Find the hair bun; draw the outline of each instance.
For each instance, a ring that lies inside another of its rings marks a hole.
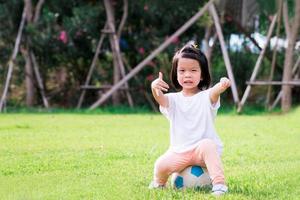
[[[187,44],[186,46],[193,47],[191,48],[199,49],[199,47],[195,41],[194,40],[190,40]]]
[[[198,45],[197,45],[195,41],[192,40],[185,44],[179,52],[180,53],[192,53],[199,54],[200,49]]]

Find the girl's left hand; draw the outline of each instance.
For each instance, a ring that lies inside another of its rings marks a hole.
[[[220,80],[220,87],[222,88],[219,88],[223,91],[221,92],[225,91],[229,86],[230,88],[231,83],[229,79],[225,77],[222,77]]]
[[[223,93],[229,86],[230,88],[231,83],[229,79],[225,77],[223,77],[219,80],[221,81],[215,85],[211,90],[210,95],[210,99],[212,103],[212,104],[216,103],[221,93]]]

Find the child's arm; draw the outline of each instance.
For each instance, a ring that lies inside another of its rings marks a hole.
[[[220,94],[224,92],[228,87],[230,87],[231,84],[229,79],[225,77],[224,77],[220,79],[220,82],[213,86],[211,90],[209,95],[210,97],[211,103],[214,104],[218,101]]]
[[[152,82],[151,84],[151,88],[153,96],[157,102],[157,103],[163,107],[167,107],[169,106],[168,99],[163,93],[162,91],[168,91],[169,86],[168,85],[167,83],[163,81],[163,75],[160,71],[159,73],[159,77]]]

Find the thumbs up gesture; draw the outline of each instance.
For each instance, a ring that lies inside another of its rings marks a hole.
[[[155,91],[156,96],[160,96],[161,93],[162,95],[162,91],[167,92],[169,88],[169,85],[165,82],[163,80],[163,75],[160,71],[159,73],[159,77],[152,82],[151,84],[151,88],[154,92]]]

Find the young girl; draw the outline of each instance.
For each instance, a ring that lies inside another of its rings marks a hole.
[[[209,88],[211,81],[206,57],[194,43],[191,43],[186,45],[175,54],[173,58],[171,72],[170,76],[172,83],[179,92],[163,94],[162,91],[167,92],[169,87],[167,83],[163,81],[163,75],[159,71],[159,77],[151,83],[151,87],[154,98],[159,103],[161,113],[170,121],[170,146],[168,150],[156,160],[154,168],[154,180],[150,183],[149,188],[159,188],[164,187],[170,175],[175,172],[179,172],[191,165],[198,165],[207,168],[211,178],[213,186],[212,191],[213,195],[221,195],[226,193],[228,189],[225,184],[223,168],[220,157],[222,153],[222,143],[214,128],[214,118],[216,117],[217,111],[220,105],[220,94],[224,92],[230,85],[229,79],[225,78],[221,78],[220,82],[211,88]]]

